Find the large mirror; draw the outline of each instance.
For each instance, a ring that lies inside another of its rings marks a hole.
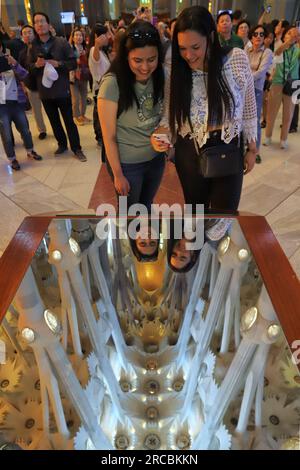
[[[295,359],[290,350],[255,261],[237,219],[203,219],[198,227],[193,220],[188,230],[180,223],[163,219],[145,225],[138,221],[118,222],[84,218],[53,219],[0,326],[0,448],[5,449],[120,449],[174,450],[197,449],[225,450],[234,449],[299,449],[300,399],[300,378]],[[131,228],[137,235],[131,238]],[[196,239],[197,229],[202,236]]]

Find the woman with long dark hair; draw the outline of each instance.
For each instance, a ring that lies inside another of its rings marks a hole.
[[[80,28],[76,28],[71,32],[70,43],[77,60],[77,69],[70,72],[70,77],[72,104],[74,120],[77,125],[83,125],[91,121],[85,115],[87,102],[88,84],[90,74],[88,64],[88,58],[85,41],[85,37]]]
[[[165,162],[164,156],[153,149],[150,142],[150,138],[154,130],[158,125],[162,115],[164,82],[161,43],[158,31],[150,23],[143,21],[137,21],[129,26],[121,40],[116,57],[109,71],[102,79],[98,97],[98,110],[108,162],[111,170],[116,191],[119,195],[128,197],[128,206],[138,202],[144,204],[149,210],[162,178]]]
[[[253,79],[246,54],[238,48],[231,50],[221,47],[219,41],[214,20],[208,10],[202,7],[192,7],[184,10],[178,18],[175,27],[172,46],[172,67],[171,78],[166,87],[165,112],[159,128],[155,132],[151,139],[154,150],[166,152],[168,145],[156,139],[155,134],[168,133],[175,144],[175,164],[183,188],[186,204],[204,204],[206,208],[233,211],[238,208],[243,180],[243,172],[247,173],[251,171],[255,163],[257,131],[257,118]],[[246,155],[243,154],[243,140],[247,143],[248,149]]]

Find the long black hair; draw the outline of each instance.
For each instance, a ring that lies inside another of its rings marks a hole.
[[[121,39],[116,56],[108,72],[116,75],[120,95],[118,115],[132,107],[134,102],[138,103],[134,88],[136,80],[135,74],[131,70],[128,61],[128,55],[130,51],[139,48],[143,48],[147,46],[153,46],[157,48],[158,52],[158,66],[152,75],[154,95],[154,106],[158,103],[160,99],[163,99],[164,85],[163,56],[161,42],[159,34],[155,27],[147,21],[136,21],[129,26]]]
[[[170,221],[170,235],[168,239],[167,250],[167,257],[168,265],[173,272],[183,274],[188,272],[194,267],[198,260],[201,250],[202,249],[191,250],[191,258],[189,262],[185,266],[181,268],[176,268],[172,263],[172,256],[177,244],[182,240],[185,239],[184,228],[184,223],[182,220],[182,237],[178,238],[175,234],[175,230],[176,224],[180,223],[178,220],[172,219]],[[187,243],[192,243],[196,240],[186,239]]]
[[[234,99],[226,80],[222,74],[222,69],[229,50],[221,47],[218,36],[215,23],[212,16],[206,8],[199,6],[196,6],[184,9],[178,18],[175,26],[172,44],[172,61],[170,107],[170,128],[173,135],[175,135],[176,123],[179,129],[186,120],[190,121],[190,112],[192,88],[192,71],[188,64],[181,56],[178,43],[178,33],[189,30],[194,31],[207,38],[207,45],[204,64],[207,64],[207,70],[208,74],[206,84],[208,99],[208,124],[213,126],[223,124],[226,115],[230,120],[232,116],[234,108]]]

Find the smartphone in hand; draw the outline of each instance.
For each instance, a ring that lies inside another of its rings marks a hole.
[[[153,137],[158,141],[167,145],[172,146],[172,145],[167,134],[153,134]]]

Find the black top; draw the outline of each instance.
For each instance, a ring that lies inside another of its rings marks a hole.
[[[49,99],[64,98],[70,96],[69,79],[69,71],[77,69],[77,63],[72,48],[65,38],[51,36],[46,43],[42,42],[39,38],[35,39],[29,47],[28,56],[28,68],[30,73],[36,77],[37,87],[41,99]],[[59,77],[53,84],[51,88],[47,88],[42,85],[42,80],[44,68],[36,68],[35,64],[39,56],[43,56],[47,60],[51,59],[59,62],[60,66],[56,69],[58,73]]]

